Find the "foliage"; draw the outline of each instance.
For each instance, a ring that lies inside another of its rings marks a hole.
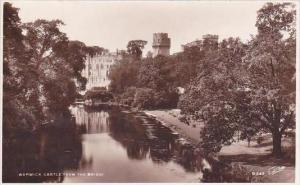
[[[153,107],[153,101],[154,91],[152,89],[148,88],[137,88],[135,94],[134,99],[133,106],[139,108],[143,108],[148,109]]]
[[[199,66],[203,62],[206,50],[204,50],[204,48],[196,46],[191,46],[193,47],[186,47],[183,52],[179,53],[174,59],[175,64],[176,64],[174,68],[176,71],[177,80],[178,86],[182,86],[183,87],[187,85],[190,81],[192,79],[196,77],[198,72]]]
[[[128,42],[127,47],[127,51],[130,55],[134,57],[135,60],[140,60],[142,56],[142,51],[144,48],[144,47],[147,43],[147,41],[141,40],[132,40]]]
[[[281,33],[286,32],[290,33],[290,36],[295,37],[296,32],[295,34],[296,28],[295,30],[296,22],[296,17],[295,4],[291,3],[275,3],[277,4],[270,3],[266,3],[263,8],[261,8],[258,12],[256,26],[258,29],[259,35],[272,34],[272,35],[283,36]]]
[[[258,28],[259,33],[249,44],[249,49],[245,58],[245,63],[249,72],[249,85],[251,89],[251,96],[252,100],[250,106],[254,108],[253,115],[261,124],[263,128],[272,133],[273,139],[273,154],[277,156],[281,156],[281,137],[287,128],[294,128],[295,124],[295,98],[296,86],[295,84],[296,42],[294,35],[295,25],[295,11],[293,8],[293,4],[289,3],[276,4],[268,3],[258,12],[258,17],[256,25]],[[287,38],[283,37],[285,33],[289,36]]]
[[[241,69],[241,62],[245,52],[244,46],[239,39],[230,38],[221,42],[217,51],[206,52],[205,56],[205,60],[201,63],[197,77],[192,81],[180,99],[179,106],[184,114],[189,115],[187,118],[187,122],[193,119],[198,120],[203,120],[205,124],[205,128],[201,131],[202,141],[202,147],[207,150],[214,152],[220,151],[222,145],[229,144],[234,141],[233,138],[235,132],[238,128],[238,122],[244,122],[244,118],[239,117],[238,111],[242,111],[242,109],[238,109],[236,105],[240,105],[246,100],[238,97],[243,95],[243,91],[237,90],[240,84],[244,81]],[[236,100],[240,100],[238,104]]]
[[[167,91],[156,91],[154,94],[153,100],[154,102],[153,108],[161,108],[165,109],[170,108],[176,108],[179,99],[179,95],[178,92],[174,89],[175,90]]]
[[[77,90],[84,89],[86,80],[81,75],[81,71],[84,67],[85,56],[87,52],[87,48],[84,43],[77,41],[69,41],[65,33],[61,32],[60,27],[64,23],[59,20],[54,20],[50,21],[39,19],[33,22],[22,24],[18,16],[18,9],[14,8],[10,3],[4,3],[4,68],[3,99],[4,105],[3,109],[4,113],[3,126],[5,135],[5,139],[9,139],[9,135],[14,133],[18,130],[30,132],[38,127],[43,123],[53,122],[63,116],[69,115],[68,108],[78,94]],[[75,80],[81,83],[80,88],[76,88]]]
[[[124,105],[132,106],[133,104],[136,91],[136,87],[129,87],[127,88],[126,88],[125,92],[120,95],[119,96],[117,99],[121,104],[126,104]]]
[[[67,107],[75,100],[75,85],[72,79],[74,72],[71,65],[67,59],[64,48],[68,48],[68,39],[64,33],[60,32],[59,27],[64,24],[59,20],[48,21],[39,19],[34,22],[24,24],[23,27],[26,46],[26,50],[29,51],[30,56],[28,65],[32,70],[33,76],[30,78],[32,87],[35,91],[28,92],[29,96],[34,95],[39,97],[43,113],[49,120],[53,119],[56,114],[67,109]],[[57,97],[58,93],[61,96]]]
[[[181,86],[184,87],[190,82],[190,80],[196,77],[200,69],[207,67],[208,60],[207,56],[214,58],[214,49],[205,45],[198,47],[189,47],[179,54],[172,56],[159,56],[154,58],[148,57],[140,61],[135,59],[135,57],[126,57],[113,67],[110,73],[111,84],[110,85],[110,90],[116,94],[121,95],[119,94],[125,93],[126,89],[130,87],[143,88],[149,88],[154,90],[154,99],[153,108],[173,108],[177,106],[179,96],[177,88]],[[128,94],[124,97],[128,98]],[[134,99],[132,96],[130,101]],[[123,96],[118,96],[122,99]]]
[[[211,171],[207,170],[207,169],[203,171],[203,177],[200,181],[206,183],[212,183],[210,182],[217,183],[228,183],[233,182],[237,183],[253,182],[255,176],[252,176],[251,172],[244,166],[238,163],[234,163],[228,164],[224,163],[220,163],[220,164],[213,166],[213,170]]]
[[[3,71],[4,75],[3,80],[3,133],[5,138],[10,136],[14,131],[19,129],[26,130],[30,130],[35,123],[36,120],[41,118],[40,109],[38,103],[37,98],[31,98],[28,96],[24,96],[26,95],[26,91],[29,87],[28,80],[28,76],[30,71],[27,65],[28,63],[28,56],[25,51],[25,47],[23,43],[24,39],[22,32],[20,19],[18,15],[18,9],[13,7],[10,3],[4,3],[4,17],[3,21],[4,25],[3,29],[4,33],[3,48]]]
[[[97,46],[91,46],[86,48],[88,55],[90,55],[92,57],[96,55],[96,54],[100,55],[105,52],[107,52],[107,50],[101,47]]]
[[[139,87],[145,87],[154,89],[158,91],[164,90],[168,90],[175,87],[173,84],[175,83],[176,77],[174,72],[174,68],[173,61],[166,57],[162,56],[158,56],[158,57],[143,60],[141,65],[139,69],[137,85]]]
[[[78,90],[84,90],[87,82],[87,80],[85,77],[81,76],[81,72],[85,67],[85,59],[88,47],[83,43],[79,41],[70,41],[69,40],[68,45],[65,49],[65,53],[63,53],[64,57],[65,55],[67,60],[71,65],[69,66],[73,69],[72,70],[73,75],[77,81],[78,86]]]
[[[18,9],[14,7],[9,3],[4,3],[3,19],[4,37],[4,46],[7,46],[2,49],[4,49],[3,56],[4,58],[3,63],[4,61],[3,70],[4,74],[10,74],[9,65],[9,60],[16,60],[16,57],[22,53],[24,49],[24,45],[22,44],[23,38],[22,31],[20,27],[21,21],[20,23],[20,19],[18,15]]]
[[[137,61],[130,58],[124,58],[111,69],[110,75],[111,83],[109,89],[117,96],[119,101],[129,105],[135,106],[139,106],[139,108],[165,108],[176,107],[178,99],[178,93],[176,87],[176,72],[174,69],[176,64],[172,58],[161,56],[157,56],[159,57],[143,59],[142,61]],[[150,104],[146,103],[141,103],[147,99],[145,98],[149,98],[149,101],[154,101]],[[140,91],[152,94],[145,96],[140,95]],[[142,107],[145,105],[147,107]]]
[[[294,29],[295,14],[292,4],[288,3],[278,4],[267,3],[263,8],[259,10],[257,19],[258,35],[251,40],[246,47],[237,39],[229,39],[222,41],[219,45],[218,51],[213,52],[206,52],[204,62],[200,66],[197,76],[189,85],[185,93],[181,98],[179,105],[185,115],[187,115],[187,120],[191,119],[204,120],[205,126],[201,134],[203,138],[202,146],[206,149],[211,151],[216,152],[225,144],[229,144],[234,141],[234,133],[238,130],[242,132],[242,138],[249,138],[254,135],[259,131],[271,132],[273,136],[273,154],[277,156],[281,156],[281,136],[287,128],[293,128],[295,123],[294,117],[295,99],[295,44]],[[284,38],[284,32],[288,34],[288,38]]]
[[[93,89],[86,92],[84,96],[84,99],[90,99],[101,100],[103,102],[107,102],[113,99],[113,95],[104,88],[105,89]]]
[[[121,94],[125,92],[127,88],[132,86],[136,86],[138,73],[139,72],[139,68],[141,64],[139,61],[131,60],[131,58],[130,57],[126,57],[119,61],[113,66],[112,67],[110,72],[109,73],[109,77],[111,81],[109,88],[110,91],[117,94]]]

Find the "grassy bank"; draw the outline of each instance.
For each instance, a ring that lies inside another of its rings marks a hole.
[[[277,159],[271,156],[272,148],[272,138],[270,134],[265,134],[261,143],[259,144],[255,141],[251,142],[249,147],[248,142],[244,141],[239,141],[227,146],[223,146],[221,150],[218,155],[220,159],[245,167],[248,171],[252,173],[254,182],[295,182],[295,137],[283,137],[282,142],[282,146],[285,153],[284,157],[280,159]],[[180,121],[180,110],[176,109],[171,110],[158,110],[144,111],[147,115],[152,116],[174,131],[177,132],[186,139],[194,144],[198,144],[201,139],[200,135],[200,131],[204,124],[200,123],[194,122],[188,125]]]

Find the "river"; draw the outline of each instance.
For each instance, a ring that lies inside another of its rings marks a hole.
[[[59,127],[53,126],[46,127],[37,132],[36,136],[23,136],[22,143],[15,146],[14,151],[4,152],[4,164],[8,168],[4,170],[4,181],[11,182],[200,182],[203,177],[203,171],[209,171],[211,167],[206,159],[204,159],[197,149],[183,138],[153,118],[139,112],[132,112],[115,108],[86,108],[80,105],[71,108],[74,123],[66,121],[65,119],[57,120]]]
[[[202,175],[200,169],[187,158],[192,157],[192,155],[188,156],[191,146],[184,139],[179,137],[177,133],[174,133],[169,129],[156,120],[141,113],[132,113],[116,109],[100,110],[86,110],[82,107],[76,107],[72,109],[76,119],[76,124],[80,125],[84,132],[82,135],[82,144],[83,150],[81,162],[83,164],[78,169],[65,171],[71,173],[83,174],[82,176],[66,177],[63,182],[199,182],[199,179]],[[86,175],[90,173],[91,176]]]

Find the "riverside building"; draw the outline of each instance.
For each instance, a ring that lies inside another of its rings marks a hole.
[[[108,77],[110,69],[117,61],[121,60],[122,56],[120,52],[117,49],[117,52],[105,52],[101,54],[97,54],[94,56],[87,56],[85,65],[86,65],[85,69],[82,71],[82,75],[86,78],[87,78],[86,90],[90,90],[94,87],[103,87],[108,88],[110,81]]]

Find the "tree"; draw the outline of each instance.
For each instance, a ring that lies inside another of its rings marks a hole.
[[[73,75],[76,80],[78,85],[78,90],[84,90],[87,82],[87,79],[81,75],[81,71],[84,69],[85,65],[85,59],[87,52],[85,51],[87,47],[86,48],[85,44],[79,41],[69,41],[66,48],[64,49],[65,53],[62,53],[62,57],[66,58],[66,62],[70,63],[70,66],[72,70],[72,77]]]
[[[144,47],[147,43],[147,41],[141,40],[131,40],[133,41],[129,41],[127,45],[127,52],[131,55],[132,55],[135,60],[140,60],[142,56],[142,51],[144,48]]]
[[[96,55],[100,55],[107,51],[104,48],[96,46],[87,46],[82,42],[78,41],[74,40],[76,41],[68,41],[67,47],[64,50],[64,52],[61,52],[61,57],[65,58],[66,63],[69,63],[70,65],[72,76],[76,79],[77,85],[78,90],[85,90],[86,82],[87,84],[87,80],[86,78],[82,76],[81,72],[85,67],[85,60],[87,55],[91,56],[92,57]]]
[[[95,46],[91,46],[86,48],[88,55],[90,55],[92,57],[97,54],[100,55],[106,52],[108,52],[108,50],[103,48],[104,47]]]
[[[78,41],[69,41],[65,34],[60,31],[59,27],[64,24],[59,20],[48,21],[39,19],[34,22],[28,23],[21,25],[20,21],[17,15],[17,9],[12,7],[10,3],[5,3],[5,22],[4,29],[5,33],[4,44],[4,62],[5,66],[4,87],[4,99],[5,107],[4,111],[7,112],[5,119],[5,125],[12,125],[7,128],[26,126],[28,130],[36,129],[42,122],[48,122],[66,114],[69,106],[75,99],[77,92],[74,78],[82,82],[82,88],[85,84],[85,80],[81,75],[81,71],[84,67],[84,61],[87,51],[87,47],[82,43]]]
[[[293,128],[295,124],[294,114],[295,106],[295,65],[296,57],[294,28],[295,14],[292,4],[288,3],[278,4],[267,3],[263,8],[259,10],[257,20],[258,34],[246,47],[237,40],[230,39],[226,40],[221,43],[217,53],[206,56],[207,62],[198,75],[189,86],[179,105],[188,118],[204,120],[205,126],[201,134],[203,138],[202,146],[215,152],[219,151],[222,145],[231,143],[235,141],[234,135],[236,131],[241,131],[243,137],[249,139],[259,131],[272,133],[273,139],[273,156],[281,156],[281,139],[282,135],[287,128]],[[287,38],[283,38],[286,32]]]
[[[198,70],[198,66],[202,61],[204,57],[205,50],[202,49],[205,49],[199,46],[193,46],[191,47],[185,47],[183,52],[179,54],[175,57],[175,62],[176,60],[177,64],[175,68],[177,73],[178,82],[180,86],[184,86],[189,83],[191,79],[195,78],[197,75]]]
[[[258,16],[256,25],[258,29],[258,35],[250,42],[248,51],[245,60],[249,73],[249,86],[251,89],[251,103],[253,115],[261,124],[262,128],[272,133],[273,139],[273,154],[276,156],[281,156],[281,139],[283,134],[287,128],[294,128],[295,124],[295,73],[296,53],[295,26],[295,14],[294,5],[290,3],[275,4],[271,3],[267,3],[263,8],[258,11]],[[287,38],[283,38],[286,33]]]
[[[121,94],[126,91],[127,88],[133,86],[137,87],[136,86],[136,85],[138,78],[138,74],[141,63],[141,62],[134,60],[133,61],[131,57],[124,57],[123,59],[119,61],[114,65],[112,67],[109,73],[109,78],[111,81],[109,88],[109,90],[116,94]]]
[[[176,77],[177,79],[177,74],[175,70],[176,64],[172,58],[163,56],[159,56],[154,58],[150,58],[143,60],[139,70],[137,86],[141,88],[148,88],[152,89],[155,93],[153,99],[153,108],[170,108],[176,107],[178,101],[177,84]]]
[[[178,99],[176,76],[177,74],[174,69],[176,65],[171,57],[167,57],[161,56],[153,58],[147,58],[140,61],[134,60],[130,56],[124,58],[119,62],[114,65],[109,74],[111,81],[109,89],[115,94],[119,102],[129,104],[135,106],[139,106],[139,108],[165,108],[176,107]],[[140,92],[149,92],[149,96],[143,96]],[[137,102],[141,102],[141,100],[146,102],[150,101],[152,104],[146,103],[134,103]],[[147,97],[150,100],[146,100]]]
[[[60,32],[59,27],[64,24],[59,20],[48,21],[39,19],[34,22],[24,24],[23,27],[25,34],[25,39],[26,49],[30,54],[30,59],[28,65],[31,68],[33,76],[28,80],[31,85],[31,89],[36,89],[33,91],[31,90],[28,92],[29,96],[34,96],[39,97],[39,102],[43,109],[42,112],[45,117],[45,121],[54,119],[59,114],[64,114],[68,106],[75,100],[76,92],[75,84],[73,80],[74,74],[72,63],[67,59],[71,59],[70,55],[67,54],[69,47],[68,39],[64,33]],[[56,95],[60,93],[60,97]]]
[[[14,7],[9,3],[5,2],[4,5],[4,25],[3,29],[4,33],[3,48],[3,71],[4,75],[3,80],[3,129],[4,141],[9,141],[11,137],[14,137],[17,131],[29,131],[41,120],[42,116],[38,100],[36,96],[29,96],[28,92],[34,91],[31,87],[30,83],[27,82],[31,80],[30,76],[32,75],[29,65],[30,53],[25,50],[24,37],[22,34],[21,22],[18,13],[18,9]]]
[[[218,152],[222,146],[234,142],[234,134],[239,128],[239,123],[244,123],[246,118],[238,115],[244,115],[244,108],[248,108],[241,105],[247,105],[246,100],[243,96],[245,94],[242,85],[245,80],[243,76],[244,71],[242,69],[242,59],[245,54],[245,45],[237,38],[230,38],[220,43],[217,51],[207,51],[201,63],[199,63],[199,70],[196,78],[192,79],[185,92],[181,97],[178,106],[186,116],[186,121],[197,120],[203,121],[205,126],[201,132],[202,146],[207,152]]]
[[[85,46],[83,43],[75,41],[71,43],[63,32],[58,29],[63,23],[58,20],[48,21],[44,20],[40,20],[30,23],[22,24],[18,15],[18,9],[6,2],[4,5],[4,40],[3,45],[4,49],[3,62],[4,66],[3,89],[3,159],[7,164],[3,165],[3,171],[6,178],[11,176],[15,180],[17,172],[21,170],[20,164],[28,166],[27,162],[32,160],[34,156],[38,155],[39,147],[38,143],[33,141],[38,137],[39,132],[33,132],[39,129],[42,123],[58,123],[51,126],[56,125],[63,126],[68,129],[68,133],[73,133],[73,127],[71,119],[71,115],[68,108],[75,98],[77,93],[75,83],[75,79],[81,78],[80,71],[84,68]],[[66,132],[66,129],[58,129],[59,131]],[[11,157],[16,155],[16,151],[19,152],[13,160]],[[31,156],[28,160],[26,156]],[[35,169],[40,169],[37,165]]]
[[[22,31],[20,25],[21,24],[20,19],[18,15],[18,9],[13,7],[10,3],[6,2],[4,4],[4,12],[3,10],[4,16],[3,22],[4,34],[4,64],[4,74],[8,74],[10,73],[9,68],[9,62],[15,58],[21,55],[24,50],[24,45],[22,44],[23,38]]]

